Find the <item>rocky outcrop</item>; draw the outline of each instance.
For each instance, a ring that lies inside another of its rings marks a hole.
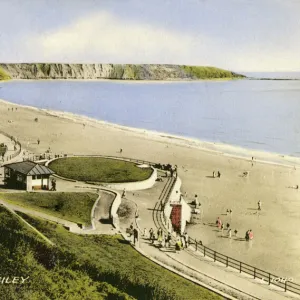
[[[228,71],[211,67],[200,67],[173,65],[164,65],[154,64],[150,65],[116,64],[48,64],[36,63],[32,64],[24,63],[22,64],[0,64],[0,68],[13,79],[108,79],[131,80],[183,80],[223,78],[240,78],[244,76]],[[199,70],[205,70],[205,72],[199,72]]]

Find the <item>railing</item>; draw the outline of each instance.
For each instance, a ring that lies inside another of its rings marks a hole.
[[[12,136],[1,130],[0,129],[0,134],[1,134],[11,139],[11,141],[14,141],[19,147],[19,149],[15,150],[16,151],[12,154],[8,156],[7,157],[7,161],[12,159],[19,155],[21,153],[22,149],[21,143],[18,141]]]
[[[205,246],[200,242],[195,239],[189,238],[189,243],[195,245],[195,251],[201,251],[205,257],[212,258],[216,262],[223,263],[226,267],[230,267],[235,269],[242,273],[247,274],[251,276],[255,279],[258,279],[270,285],[273,285],[283,289],[285,291],[289,291],[294,293],[300,295],[300,285],[293,282],[293,278],[280,277],[273,274],[247,264],[220,253]],[[115,159],[120,159],[129,161],[137,163],[148,164],[152,166],[157,163],[150,162],[146,160],[133,159],[131,158],[117,156],[97,155],[82,155],[64,154],[62,155],[46,154],[34,156],[37,157],[43,157],[48,159],[66,157],[70,156],[97,157],[103,157]],[[169,199],[177,178],[174,178],[169,188],[166,196],[161,199],[161,207],[163,208]],[[9,137],[11,137],[4,133],[2,133]],[[19,153],[22,151],[20,149]]]
[[[280,277],[273,274],[247,264],[220,253],[207,247],[203,245],[201,241],[200,242],[195,239],[189,238],[189,243],[195,245],[195,251],[201,251],[205,257],[213,258],[214,262],[220,262],[226,266],[233,268],[237,270],[241,273],[245,273],[251,276],[255,279],[258,279],[270,285],[274,285],[281,288],[285,291],[289,291],[294,293],[300,295],[300,285],[293,282],[293,278]]]

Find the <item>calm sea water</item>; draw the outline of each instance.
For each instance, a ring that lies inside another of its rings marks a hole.
[[[275,81],[238,80],[234,81],[222,81],[166,83],[134,83],[103,81],[18,81],[0,83],[0,98],[19,104],[75,113],[123,125],[170,133],[183,136],[196,138],[207,141],[220,142],[252,149],[263,150],[296,156],[300,156],[300,81]]]

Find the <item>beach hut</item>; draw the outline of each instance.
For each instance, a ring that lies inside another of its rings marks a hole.
[[[42,189],[49,190],[50,186],[50,175],[55,174],[52,170],[47,167],[31,161],[25,161],[21,162],[17,162],[4,165],[4,182],[8,188],[17,189],[21,189],[29,191]]]

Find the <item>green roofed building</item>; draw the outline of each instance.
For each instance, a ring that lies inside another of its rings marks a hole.
[[[55,174],[52,170],[47,167],[31,161],[25,161],[21,162],[17,162],[9,164],[4,165],[4,182],[8,188],[17,189],[21,189],[29,191],[36,190],[40,189],[49,190],[50,184],[50,175]]]

